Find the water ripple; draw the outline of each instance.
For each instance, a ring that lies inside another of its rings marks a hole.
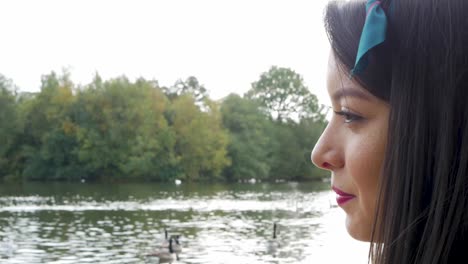
[[[177,263],[193,264],[198,263],[328,263],[348,262],[352,259],[359,263],[365,262],[367,244],[354,242],[348,238],[344,229],[344,216],[338,208],[331,206],[333,197],[329,191],[316,192],[276,191],[267,192],[263,188],[261,193],[250,190],[225,190],[208,195],[176,195],[180,190],[164,193],[165,198],[150,195],[146,197],[129,196],[128,200],[120,199],[93,199],[93,196],[73,195],[66,197],[27,195],[23,196],[0,196],[0,262],[9,264],[18,263],[54,263],[58,264],[79,263],[154,263],[154,258],[146,256],[155,249],[157,242],[163,240],[163,228],[167,228],[171,234],[179,234],[183,250]],[[271,248],[272,227],[274,222],[278,223],[277,239],[282,246],[276,248]],[[350,253],[336,254],[337,248],[348,248]]]

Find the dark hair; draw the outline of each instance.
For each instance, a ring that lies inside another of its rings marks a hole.
[[[387,102],[390,107],[389,127],[386,153],[379,185],[380,191],[368,260],[379,264],[388,263],[454,263],[460,260],[466,262],[468,258],[468,14],[468,0],[381,0],[388,19],[387,40],[371,51],[369,65],[362,75],[356,76],[355,80],[374,95]],[[365,2],[361,1],[329,2],[325,15],[325,25],[333,51],[343,69],[350,70],[354,65],[361,32],[365,21]]]

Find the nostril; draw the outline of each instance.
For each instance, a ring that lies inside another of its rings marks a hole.
[[[323,168],[326,169],[330,169],[331,168],[331,164],[327,162],[324,162],[322,165]]]

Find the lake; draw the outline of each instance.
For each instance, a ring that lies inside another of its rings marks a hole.
[[[154,258],[147,256],[164,237],[164,227],[171,234],[179,234],[182,250],[176,263],[323,263],[366,263],[368,244],[352,240],[346,232],[344,224],[345,215],[336,203],[328,183],[314,182],[308,183],[207,184],[203,183],[181,185],[156,183],[140,184],[71,184],[57,183],[47,184],[31,183],[20,185],[0,184],[0,263],[156,263]],[[281,246],[274,248],[269,247],[275,221],[277,225],[277,240]]]

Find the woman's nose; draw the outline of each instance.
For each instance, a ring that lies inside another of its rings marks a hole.
[[[311,159],[313,164],[322,169],[331,171],[340,168],[344,166],[344,160],[342,148],[343,145],[339,143],[339,139],[333,133],[328,126],[323,133],[314,147],[311,154]]]

